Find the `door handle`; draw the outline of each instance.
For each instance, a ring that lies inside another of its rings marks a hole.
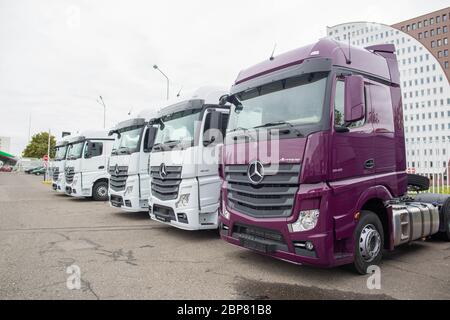
[[[104,166],[99,166],[98,169],[104,169],[106,167]]]
[[[375,165],[374,160],[375,159],[369,159],[365,161],[364,164],[364,168],[366,169],[370,169],[374,168]]]

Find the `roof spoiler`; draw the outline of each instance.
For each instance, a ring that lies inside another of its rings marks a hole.
[[[365,47],[365,49],[371,51],[376,52],[395,53],[395,46],[392,44],[378,44],[380,45],[375,45],[367,47]]]

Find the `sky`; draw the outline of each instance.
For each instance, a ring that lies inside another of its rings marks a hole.
[[[94,0],[79,1],[71,0],[0,0],[0,136],[11,136],[11,153],[19,156],[29,140],[29,135],[48,130],[58,138],[63,130],[74,133],[89,129],[103,129],[103,107],[96,101],[102,96],[106,106],[106,128],[116,123],[158,104],[166,96],[166,82],[162,75],[152,67],[156,63],[170,79],[171,98],[181,89],[181,96],[200,87],[214,85],[229,89],[240,70],[269,58],[276,43],[276,53],[281,53],[316,41],[326,35],[326,27],[353,21],[365,21],[392,24],[448,6],[448,0],[345,1],[259,0],[196,1]]]

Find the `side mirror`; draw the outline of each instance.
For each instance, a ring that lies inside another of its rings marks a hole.
[[[219,98],[219,105],[222,106],[226,105],[229,101],[229,95],[227,94],[224,95]]]
[[[149,126],[147,130],[148,130],[148,137],[146,147],[145,145],[146,150],[151,151],[153,147],[158,129],[157,127],[153,126]]]
[[[354,122],[363,119],[365,115],[365,108],[364,85],[364,78],[359,75],[352,75],[345,78],[345,99],[344,122]]]

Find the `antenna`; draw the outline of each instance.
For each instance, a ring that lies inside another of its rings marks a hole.
[[[176,96],[177,98],[180,97],[181,92],[183,88],[182,86]]]
[[[348,55],[347,64],[351,64],[351,34],[352,33],[348,32]]]
[[[276,48],[277,44],[275,42],[273,49],[273,50],[269,59],[271,61],[275,60],[274,59],[274,55]]]
[[[133,110],[133,107],[132,106],[128,113],[128,115],[132,115],[131,114]]]

